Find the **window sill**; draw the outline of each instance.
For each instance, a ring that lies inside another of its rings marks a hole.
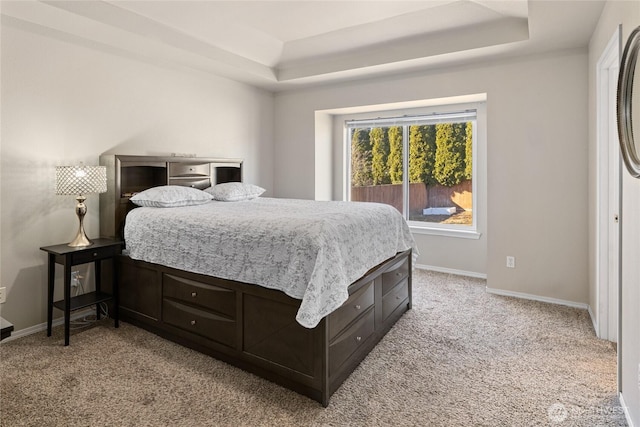
[[[411,232],[417,234],[440,236],[449,237],[469,239],[478,240],[481,236],[482,233],[474,230],[463,230],[457,229],[433,227],[410,225],[409,227]]]

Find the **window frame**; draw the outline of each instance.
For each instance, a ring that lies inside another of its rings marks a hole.
[[[472,239],[479,239],[481,235],[478,229],[479,169],[485,166],[479,164],[480,150],[485,150],[486,140],[486,100],[463,103],[450,103],[436,104],[429,107],[407,110],[373,111],[369,113],[361,113],[351,117],[344,117],[343,131],[344,164],[343,199],[347,201],[351,200],[351,127],[347,123],[352,122],[374,122],[379,119],[382,124],[387,119],[406,117],[427,117],[436,114],[444,116],[471,110],[475,110],[475,119],[466,121],[473,121],[472,174],[472,225],[431,223],[422,221],[413,221],[408,219],[409,203],[408,193],[409,189],[408,171],[409,157],[409,134],[408,129],[411,124],[404,125],[403,134],[403,214],[412,232],[424,234]],[[394,124],[384,124],[384,126],[394,126]]]

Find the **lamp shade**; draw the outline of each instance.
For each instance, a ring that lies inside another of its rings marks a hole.
[[[56,194],[61,195],[80,195],[94,193],[103,193],[107,191],[106,166],[87,166],[82,165],[78,166],[56,166]]]

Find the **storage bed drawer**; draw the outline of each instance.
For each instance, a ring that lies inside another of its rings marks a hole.
[[[349,298],[343,305],[329,316],[329,331],[330,339],[333,338],[358,316],[363,313],[374,304],[374,291],[373,280],[353,294]]]
[[[214,341],[231,347],[235,347],[236,339],[236,320],[172,300],[166,299],[163,300],[162,321],[186,331],[206,337]]]
[[[336,338],[329,346],[329,375],[336,373],[340,368],[351,356],[372,335],[375,329],[375,310],[371,307],[368,312]]]
[[[404,302],[408,299],[409,295],[408,282],[408,278],[406,278],[383,297],[382,302],[382,316],[384,321]]]
[[[176,300],[180,302],[199,307],[208,311],[212,311],[234,319],[236,318],[236,291],[179,277],[168,274],[163,274],[163,297]]]
[[[393,289],[399,282],[407,277],[409,273],[409,259],[406,257],[389,268],[389,270],[381,275],[382,277],[382,294],[385,295]]]

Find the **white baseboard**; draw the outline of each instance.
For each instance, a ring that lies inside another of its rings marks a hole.
[[[47,330],[47,322],[45,322],[40,324],[36,325],[16,331],[13,331],[10,337],[6,338],[3,342],[7,342],[36,333]],[[71,316],[71,321],[76,320],[83,317],[88,315],[95,314],[95,309],[90,308],[90,309],[81,310],[73,312]],[[52,326],[54,327],[62,325],[64,322],[64,317],[60,317],[53,320]]]
[[[619,393],[619,398],[620,404],[624,412],[628,427],[634,427],[634,424],[631,418],[631,416],[628,410],[628,408],[624,401],[622,393]]]
[[[491,288],[487,287],[486,290],[489,293],[499,295],[519,298],[524,299],[532,300],[566,306],[582,309],[588,309],[588,304],[570,301],[547,297],[541,296],[518,292],[504,290]]]
[[[466,271],[462,270],[452,269],[434,266],[419,264],[415,264],[415,268],[432,271],[451,274],[464,276],[483,279],[487,278],[487,274]]]
[[[546,297],[530,294],[504,290],[486,287],[486,291],[493,294],[537,301],[567,306],[575,308],[584,309],[588,310],[596,331],[598,330],[596,319],[591,310],[591,308],[588,304]],[[487,274],[466,271],[427,265],[421,264],[416,264],[415,267],[419,269],[427,270],[464,276],[483,279],[487,278]]]

